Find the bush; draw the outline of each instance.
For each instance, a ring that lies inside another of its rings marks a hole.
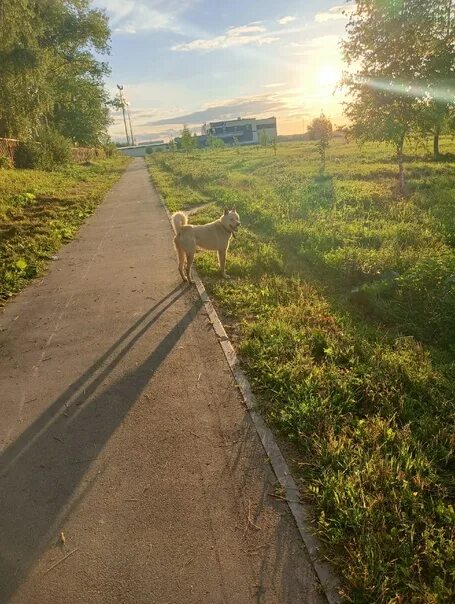
[[[72,144],[69,140],[59,133],[50,129],[48,130],[43,130],[38,137],[38,140],[30,140],[21,142],[15,152],[15,167],[25,169],[37,169],[52,170],[58,167],[66,164],[70,162]]]
[[[27,141],[20,142],[16,150],[14,159],[16,167],[20,169],[27,169],[40,168],[43,154],[43,147],[36,141],[29,140]]]
[[[41,168],[48,170],[52,170],[59,166],[69,163],[71,155],[71,150],[72,146],[71,141],[55,130],[48,129],[43,131],[39,137],[39,141],[42,145],[43,149],[43,154],[41,160]]]

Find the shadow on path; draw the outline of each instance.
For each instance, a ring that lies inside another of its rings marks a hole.
[[[34,562],[55,536],[56,525],[64,519],[76,503],[74,495],[89,467],[121,423],[156,371],[170,353],[196,315],[201,303],[198,299],[187,311],[141,364],[121,377],[100,392],[99,388],[118,364],[161,316],[181,297],[185,290],[179,285],[135,322],[93,365],[61,394],[34,423],[21,434],[0,456],[0,602],[8,602],[26,576]]]

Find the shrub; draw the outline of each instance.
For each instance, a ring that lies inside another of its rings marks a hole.
[[[47,129],[42,132],[39,137],[39,141],[42,145],[43,149],[43,153],[41,159],[41,168],[48,170],[52,170],[59,166],[67,164],[70,160],[72,144],[69,139],[68,139],[58,132],[51,129]]]
[[[69,162],[71,155],[71,142],[65,137],[54,130],[48,129],[41,132],[37,140],[30,140],[21,142],[15,152],[15,164],[17,168],[28,169],[39,169],[52,170]]]
[[[16,167],[20,169],[27,169],[40,168],[43,154],[43,149],[42,145],[35,141],[30,140],[21,142],[20,142],[16,150],[14,159]]]

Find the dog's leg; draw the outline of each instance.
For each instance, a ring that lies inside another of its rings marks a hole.
[[[189,283],[193,283],[191,275],[191,270],[194,258],[194,253],[187,253],[186,258],[186,276]]]
[[[178,269],[183,281],[187,280],[184,270],[186,256],[185,252],[178,242],[178,237],[175,237],[174,242],[177,252],[179,261],[178,268]]]
[[[227,250],[218,250],[218,255],[221,274],[223,278],[229,278],[229,275],[226,274],[225,269],[226,260]]]

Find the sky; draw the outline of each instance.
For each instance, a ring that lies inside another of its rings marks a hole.
[[[180,134],[184,123],[194,132],[199,132],[204,122],[233,119],[240,117],[277,117],[278,134],[303,133],[313,118],[323,111],[337,126],[346,122],[342,112],[343,93],[336,86],[344,66],[338,43],[344,34],[347,18],[342,11],[352,5],[341,0],[163,0],[94,0],[93,5],[106,11],[112,31],[111,53],[108,59],[112,72],[106,84],[112,96],[117,92],[116,85],[121,84],[129,104],[134,134],[137,140],[167,140]],[[125,140],[122,115],[116,111],[109,134],[116,140]]]

